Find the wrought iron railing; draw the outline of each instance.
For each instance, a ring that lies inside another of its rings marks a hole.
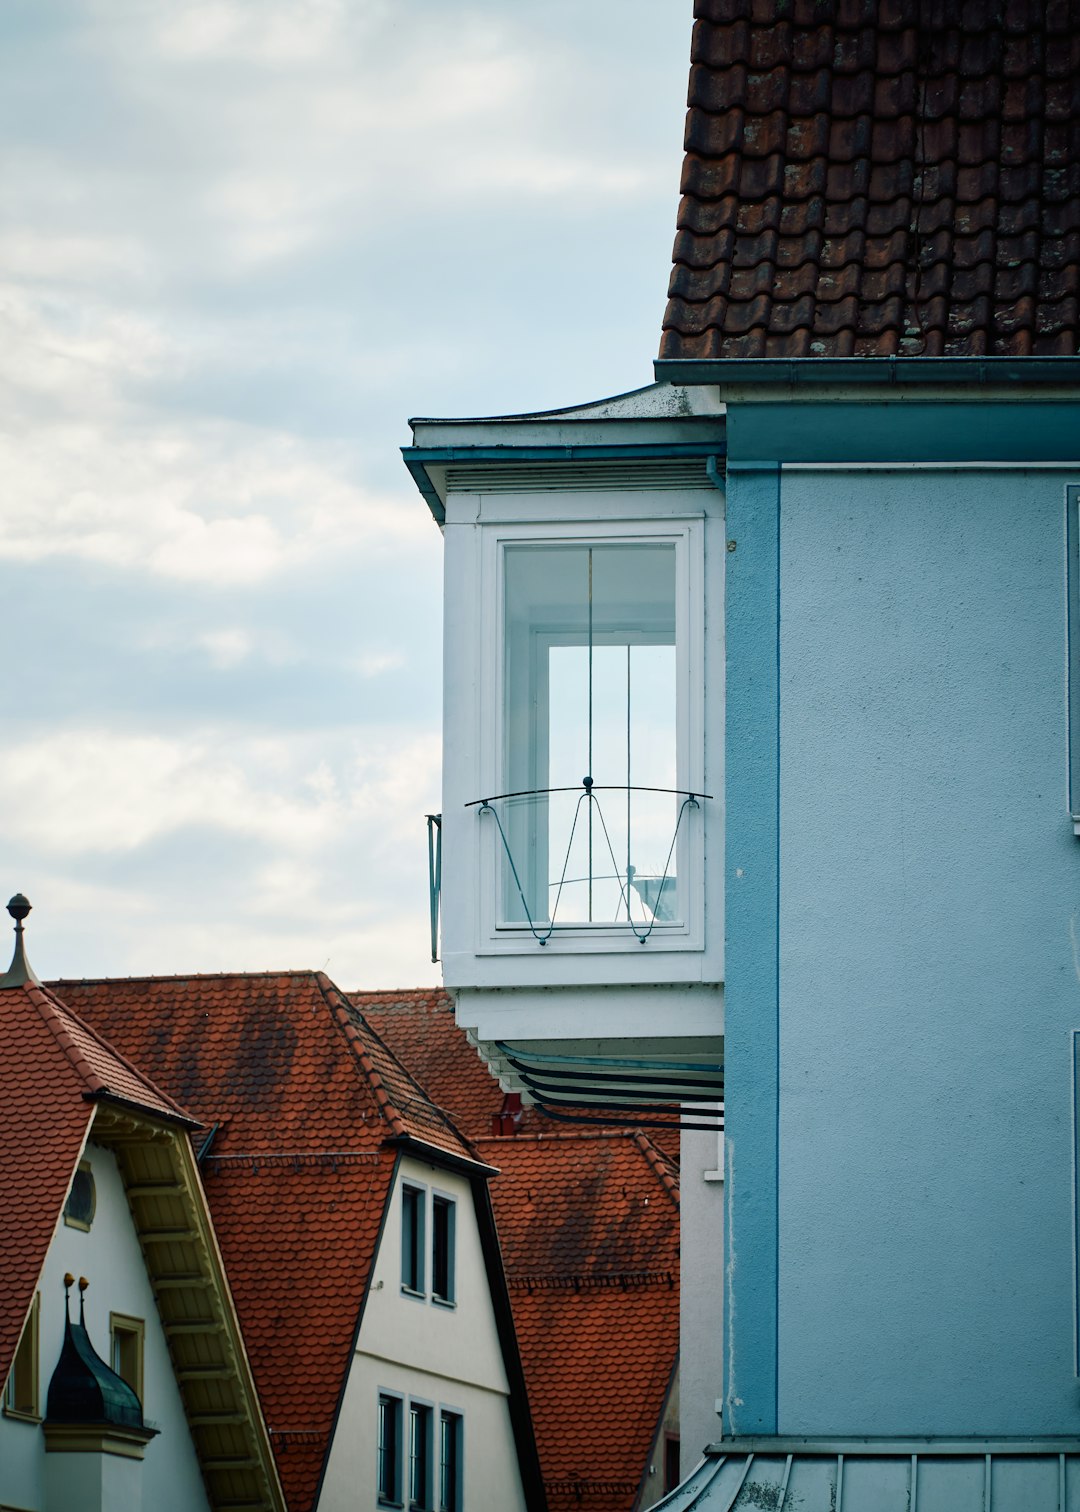
[[[675,876],[671,869],[683,821],[689,810],[697,810],[709,794],[667,788],[598,784],[586,776],[579,787],[563,787],[516,791],[471,801],[466,807],[476,808],[480,816],[490,815],[494,820],[513,893],[520,904],[524,922],[539,945],[545,946],[559,926],[559,910],[565,888],[580,882],[588,885],[589,923],[601,922],[593,919],[593,883],[613,882],[617,885],[618,905],[614,919],[602,921],[629,929],[641,945],[646,944],[657,926],[676,922],[671,907],[676,893]],[[498,805],[541,799],[564,793],[577,793],[559,877],[547,879],[547,889],[554,894],[545,921],[537,918],[522,881],[520,867]],[[662,871],[651,874],[633,865],[630,796],[636,793],[664,794],[681,799]],[[618,792],[627,796],[626,843],[625,865],[619,864],[598,792]],[[588,830],[587,875],[580,878],[567,876],[583,807]],[[594,836],[599,835],[601,855],[610,861],[611,871],[593,871]],[[633,897],[639,900],[639,919],[634,918]]]

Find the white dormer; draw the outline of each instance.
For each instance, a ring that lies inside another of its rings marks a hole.
[[[598,404],[547,413],[478,420],[416,420],[406,460],[445,536],[444,786],[441,822],[441,960],[462,1023],[500,1064],[500,1042],[592,1042],[600,1055],[631,1040],[663,1045],[716,1044],[722,1031],[723,929],[723,751],[724,417],[711,392],[657,385]]]

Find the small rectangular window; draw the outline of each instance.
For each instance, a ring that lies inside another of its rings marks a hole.
[[[463,1497],[463,1421],[460,1414],[444,1410],[440,1413],[439,1512],[461,1512]]]
[[[432,1410],[430,1406],[411,1401],[409,1412],[409,1505],[416,1512],[430,1512],[432,1484]]]
[[[39,1389],[39,1331],[40,1293],[34,1295],[6,1385],[4,1396],[4,1412],[9,1415],[37,1420],[40,1416]]]
[[[142,1403],[143,1397],[143,1364],[145,1325],[143,1320],[129,1316],[110,1313],[111,1367],[134,1391]]]
[[[412,1293],[423,1294],[425,1290],[424,1257],[425,1241],[425,1190],[405,1184],[402,1189],[402,1288]]]
[[[441,1195],[434,1195],[432,1206],[432,1297],[439,1302],[450,1303],[454,1302],[455,1240],[455,1204],[453,1200]]]
[[[377,1467],[377,1493],[380,1504],[398,1506],[402,1505],[401,1461],[403,1402],[400,1397],[381,1393],[378,1400]]]

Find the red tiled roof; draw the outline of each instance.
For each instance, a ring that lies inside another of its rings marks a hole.
[[[666,1161],[641,1133],[602,1131],[588,1134],[526,1135],[478,1140],[478,1149],[500,1168],[492,1193],[550,1512],[629,1512],[649,1457],[678,1350],[679,1254],[677,1191]]]
[[[392,1177],[395,1139],[412,1138],[462,1160],[479,1158],[355,1009],[322,973],[164,977],[62,984],[66,996],[173,1089],[210,1125],[220,1125],[203,1167],[207,1194],[289,1506],[305,1510],[312,1504],[351,1353],[356,1322]]]
[[[661,358],[905,355],[1073,355],[1080,348],[1080,12],[1071,0],[811,0],[696,0],[681,199]]]
[[[500,1172],[490,1186],[550,1512],[630,1512],[657,1428],[678,1350],[679,1248],[677,1164],[650,1136],[620,1129],[570,1132],[528,1108],[514,1136],[492,1137],[488,1131],[504,1096],[454,1021],[451,999],[441,991],[350,994],[352,1000],[460,1127],[475,1140],[479,1154]],[[678,1132],[659,1135],[677,1153]]]
[[[459,1130],[474,1139],[492,1132],[492,1120],[503,1105],[503,1091],[455,1023],[453,1004],[447,992],[437,989],[414,991],[349,993],[350,1000],[358,1007],[367,1021],[410,1069],[436,1104],[445,1109]],[[568,1130],[565,1123],[550,1119],[533,1107],[524,1107],[519,1122],[519,1132],[557,1133]],[[679,1129],[648,1129],[650,1139],[677,1168],[679,1149]]]
[[[5,1280],[0,1292],[0,1381],[6,1379],[51,1239],[84,1143],[96,1098],[111,1098],[157,1117],[187,1121],[185,1113],[43,986],[27,985],[0,990],[0,1055],[4,1068],[4,1117],[0,1122],[0,1205],[5,1216],[0,1241],[0,1266]]]

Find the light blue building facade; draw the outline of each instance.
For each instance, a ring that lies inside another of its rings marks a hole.
[[[1076,1377],[1073,1033],[1080,1028],[1080,854],[1069,809],[1069,571],[1080,405],[1026,388],[1014,366],[1000,387],[959,383],[933,401],[883,398],[865,366],[845,403],[816,400],[816,384],[771,404],[733,395],[728,417],[727,912],[726,1044],[731,1318],[726,1393],[731,1431],[800,1433],[1021,1434],[1074,1433],[1080,1425],[1080,1391]],[[752,1279],[741,1278],[743,1235],[753,1254]]]

